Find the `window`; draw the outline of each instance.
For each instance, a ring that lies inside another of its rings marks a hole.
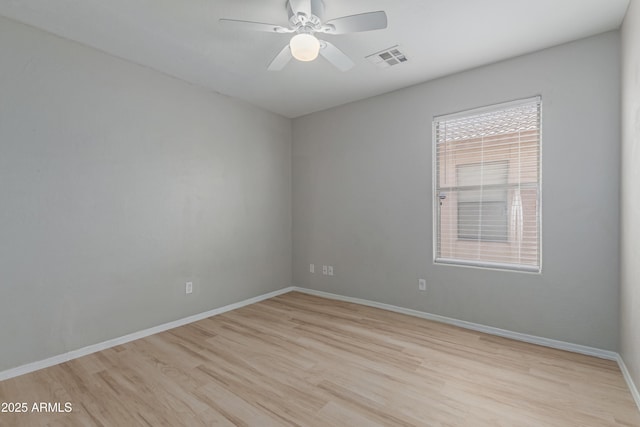
[[[537,97],[530,99],[434,118],[434,257],[436,263],[456,264],[540,272],[540,125],[541,99]]]

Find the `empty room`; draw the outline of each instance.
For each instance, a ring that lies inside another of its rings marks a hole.
[[[640,0],[162,0],[0,0],[0,426],[640,426]]]

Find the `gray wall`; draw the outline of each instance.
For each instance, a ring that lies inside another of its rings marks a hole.
[[[291,285],[291,121],[34,29],[0,17],[0,325],[0,371],[224,305]],[[194,294],[185,297],[184,287],[187,280],[194,281]]]
[[[607,349],[617,350],[619,260],[619,68],[618,33],[610,33],[470,71],[294,120],[292,140],[292,121],[0,17],[0,323],[0,371],[288,286],[292,284],[388,303],[516,331]],[[539,275],[432,265],[431,124],[432,116],[538,94],[543,95],[543,273]],[[640,271],[634,264],[640,233],[637,218],[640,188],[631,165],[637,163],[638,57],[630,41],[638,37],[638,4],[625,22],[625,116],[623,188],[623,273],[622,350],[637,382],[640,370],[638,287]],[[334,265],[335,277],[308,273],[309,263]],[[427,293],[417,292],[417,277],[427,278]],[[185,281],[194,281],[194,295],[184,296]],[[292,210],[294,262],[291,266]]]
[[[433,81],[388,94],[295,119],[293,123],[293,213],[294,283],[299,286],[387,303],[533,335],[611,350],[618,347],[619,269],[619,216],[620,118],[619,33],[612,32]],[[543,96],[543,246],[543,272],[539,275],[437,265],[432,263],[432,187],[431,122],[433,116],[539,94]],[[334,265],[335,277],[309,273],[309,263]],[[417,278],[427,278],[427,293],[417,291]],[[382,69],[380,78],[395,71]]]
[[[631,0],[622,29],[622,189],[621,193],[622,203],[621,230],[622,250],[621,311],[620,321],[621,333],[621,354],[636,385],[640,388],[640,1]]]

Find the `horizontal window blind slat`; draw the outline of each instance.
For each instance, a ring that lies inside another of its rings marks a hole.
[[[483,146],[488,149],[500,149],[511,148],[511,145],[516,142],[520,144],[525,148],[532,148],[536,146],[536,143],[539,138],[539,134],[530,134],[524,135],[516,133],[517,134],[504,134],[499,137],[490,138],[482,137],[464,140],[456,140],[445,138],[444,136],[437,139],[436,138],[438,149],[455,149],[453,147],[458,147],[467,149],[471,149]]]
[[[462,262],[456,259],[441,258],[437,258],[436,262],[443,264],[471,266],[494,269],[503,269],[527,272],[538,272],[540,271],[538,266],[528,265],[524,264],[510,263],[490,262],[470,261]]]

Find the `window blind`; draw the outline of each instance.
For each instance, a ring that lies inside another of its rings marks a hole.
[[[537,97],[434,118],[434,252],[435,262],[517,270],[540,271],[541,264],[540,247],[541,210],[540,205],[540,137],[541,99]]]

